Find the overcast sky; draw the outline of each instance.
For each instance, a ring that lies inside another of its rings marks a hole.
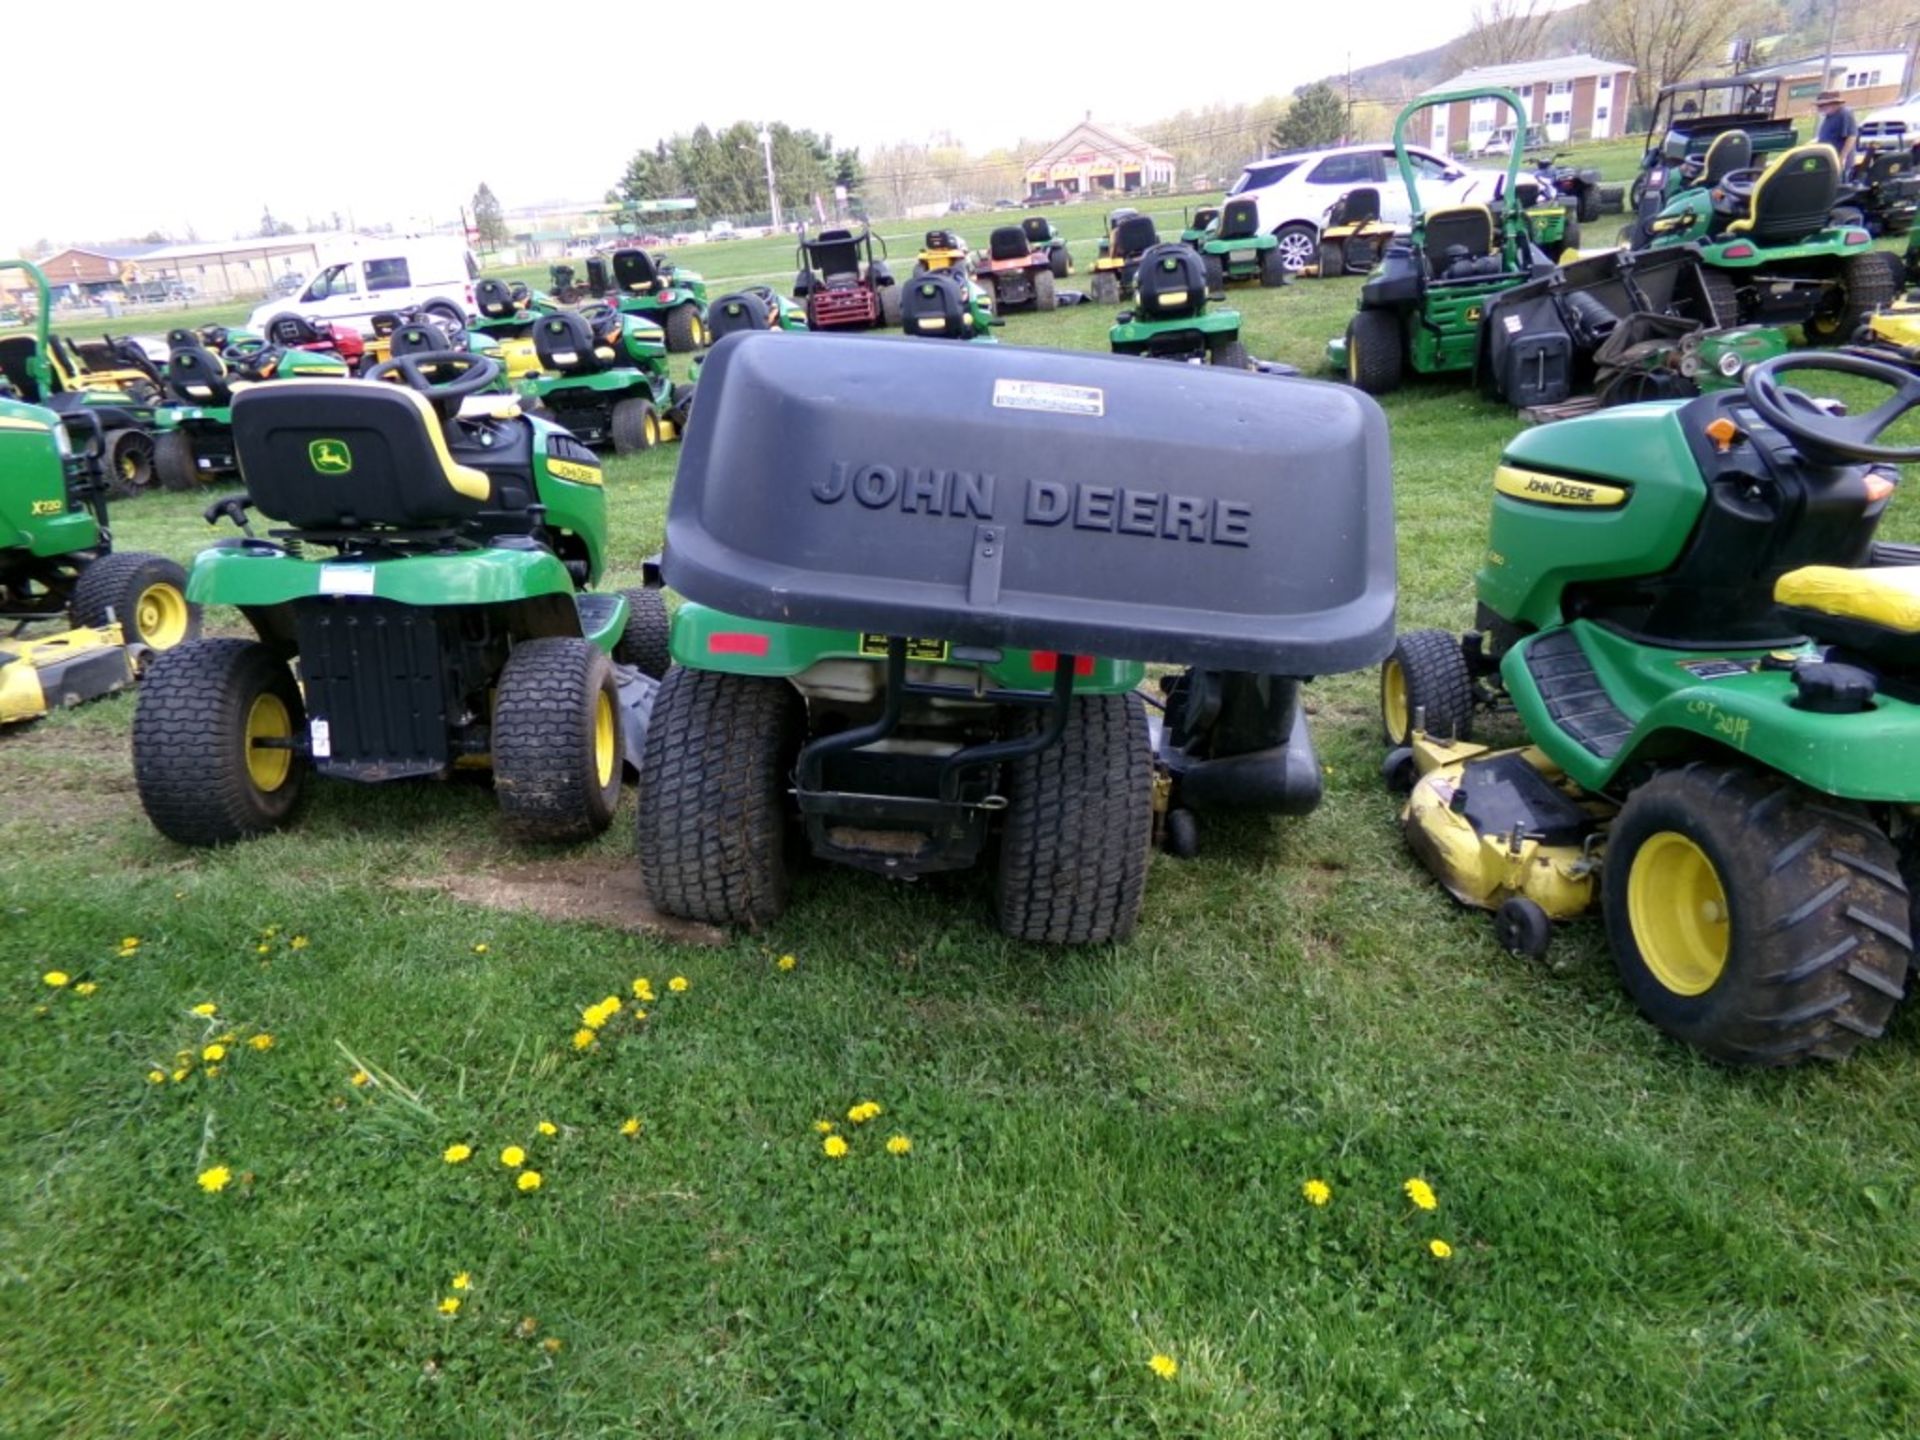
[[[102,0],[66,5],[22,2],[5,7],[6,101],[17,131],[0,200],[0,247],[194,229],[206,240],[256,231],[263,206],[296,225],[337,211],[363,225],[450,219],[484,179],[509,208],[552,199],[599,200],[637,147],[693,125],[770,118],[833,135],[837,145],[922,141],[946,131],[974,150],[1061,133],[1086,113],[1118,123],[1143,122],[1212,101],[1251,101],[1333,72],[1441,44],[1467,29],[1473,0],[1370,0],[1350,11],[1292,0],[1086,0],[1071,6],[873,7],[854,0],[731,0],[722,4],[605,0],[546,7],[495,0],[318,0],[198,0],[189,6]],[[831,62],[809,60],[807,34],[832,40]],[[1019,15],[1066,15],[1065,23],[1022,29]]]

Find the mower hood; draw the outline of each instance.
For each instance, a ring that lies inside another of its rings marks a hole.
[[[1395,584],[1388,440],[1383,414],[1366,395],[1328,383],[1026,348],[928,345],[889,339],[742,334],[725,337],[707,358],[669,509],[664,579],[693,601],[758,620],[1297,676],[1352,670],[1382,659],[1392,642]]]

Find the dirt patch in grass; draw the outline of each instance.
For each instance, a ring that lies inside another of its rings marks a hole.
[[[32,723],[11,727],[0,735],[0,818],[64,835],[96,833],[139,808],[124,738],[81,727]]]
[[[480,874],[453,873],[397,879],[401,888],[434,890],[489,909],[536,914],[546,919],[595,923],[631,932],[657,934],[680,943],[718,945],[727,938],[720,928],[662,915],[649,902],[636,864],[622,862],[574,859],[524,864]]]

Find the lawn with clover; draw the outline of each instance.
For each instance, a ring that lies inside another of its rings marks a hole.
[[[131,699],[102,702],[0,738],[0,1434],[27,1436],[1229,1436],[1897,1436],[1920,1426],[1920,1026],[1909,1011],[1847,1067],[1731,1074],[1660,1038],[1620,993],[1597,923],[1569,927],[1546,966],[1511,959],[1408,858],[1379,780],[1369,677],[1321,680],[1311,690],[1329,798],[1311,818],[1210,825],[1199,861],[1154,860],[1143,926],[1128,944],[1073,952],[1012,945],[993,930],[985,875],[895,885],[843,870],[807,870],[786,919],[762,936],[671,936],[481,903],[545,875],[631,876],[631,796],[608,836],[572,851],[531,851],[503,840],[484,779],[383,788],[317,785],[295,830],[215,854],[164,843],[140,814],[127,766]],[[1460,389],[1427,385],[1392,398],[1404,624],[1465,627],[1492,463],[1517,422]],[[1236,292],[1253,352],[1311,366],[1354,302],[1353,280]],[[674,450],[608,464],[619,584],[658,543]],[[152,495],[116,511],[118,542],[189,558],[208,538],[196,496]],[[1101,346],[1108,314],[1086,307],[1010,321],[1009,342]],[[744,248],[693,258],[707,269],[769,264]],[[1891,534],[1920,540],[1907,500],[1895,500]]]

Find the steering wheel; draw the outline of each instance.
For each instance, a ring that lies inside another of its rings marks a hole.
[[[1749,204],[1758,180],[1763,172],[1760,168],[1752,167],[1726,172],[1716,183],[1716,187],[1729,200],[1738,202],[1743,210]]]
[[[249,349],[230,348],[221,356],[233,376],[243,380],[262,381],[269,379],[286,353],[287,347],[275,344],[265,344]]]
[[[597,303],[583,307],[577,312],[588,327],[596,342],[615,343],[619,338],[622,313],[612,306],[604,303]]]
[[[384,360],[365,373],[364,380],[400,383],[433,399],[457,399],[482,392],[500,376],[503,367],[496,360],[472,351],[458,350],[434,350]],[[454,372],[451,378],[437,378],[450,369]]]
[[[1800,352],[1775,357],[1749,369],[1745,381],[1745,397],[1762,419],[1785,434],[1811,459],[1844,462],[1906,464],[1920,462],[1920,443],[1894,447],[1872,443],[1892,424],[1920,406],[1920,376],[1900,367],[1857,355],[1833,352]],[[1849,375],[1883,384],[1895,392],[1893,396],[1862,416],[1836,416],[1822,409],[1802,391],[1783,385],[1776,377],[1795,370],[1815,370]]]

